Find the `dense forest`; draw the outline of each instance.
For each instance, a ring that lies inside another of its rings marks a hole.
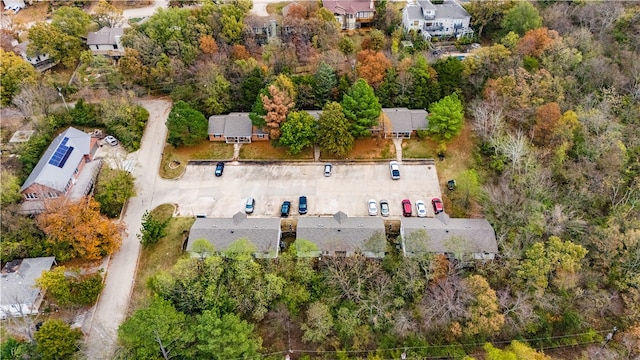
[[[578,345],[567,358],[602,359],[633,359],[640,355],[640,47],[640,7],[633,2],[529,2],[473,0],[466,4],[481,48],[470,50],[469,40],[425,42],[420,35],[402,32],[400,9],[387,1],[376,1],[377,16],[371,30],[341,33],[331,13],[311,2],[291,6],[282,23],[280,37],[267,43],[251,29],[262,20],[249,15],[250,1],[219,4],[204,0],[198,8],[169,8],[130,28],[121,39],[127,50],[117,66],[81,55],[83,72],[102,71],[105,75],[85,86],[117,93],[125,90],[166,94],[207,116],[235,111],[251,112],[254,123],[270,125],[271,135],[293,149],[300,141],[286,131],[287,120],[305,122],[296,110],[324,109],[339,113],[357,89],[371,89],[380,107],[430,108],[445,99],[459,98],[464,107],[465,125],[473,129],[475,145],[472,190],[454,215],[467,216],[478,208],[495,228],[501,256],[486,262],[437,255],[404,259],[392,249],[383,261],[360,257],[311,259],[297,258],[291,250],[272,262],[248,257],[245,243],[227,257],[183,258],[169,271],[157,273],[147,284],[154,295],[147,306],[138,310],[120,327],[121,358],[282,358],[286,350],[295,349],[294,357],[359,358],[441,357],[547,358],[531,349],[550,349]],[[435,57],[431,49],[445,44],[470,53],[464,59]],[[615,326],[619,332],[607,347],[601,345]],[[401,47],[402,40],[413,40],[412,48]],[[364,136],[352,125],[351,136]],[[438,138],[446,148],[447,136]]]

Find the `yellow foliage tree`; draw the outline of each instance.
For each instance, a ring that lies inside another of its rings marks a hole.
[[[469,307],[469,315],[462,332],[468,336],[482,335],[480,336],[490,336],[495,334],[500,331],[504,323],[504,316],[500,311],[496,293],[490,286],[486,279],[479,275],[473,275],[466,279],[466,283],[474,300]]]
[[[53,244],[54,254],[58,260],[65,260],[75,258],[81,258],[95,260],[112,253],[120,247],[122,240],[121,233],[124,229],[123,225],[112,221],[100,214],[99,203],[91,197],[85,197],[74,202],[63,199],[47,201],[45,205],[45,211],[37,217],[37,223],[41,230],[47,235],[46,241]]]

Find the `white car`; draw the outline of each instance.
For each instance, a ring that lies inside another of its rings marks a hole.
[[[397,161],[390,161],[389,165],[390,169],[391,178],[394,180],[396,180],[400,179],[400,176],[399,165]]]
[[[426,217],[427,214],[425,202],[421,200],[417,200],[415,204],[416,208],[417,216],[420,217]]]
[[[118,140],[114,137],[110,135],[108,136],[106,136],[104,140],[105,140],[106,143],[112,146],[117,146],[118,144]]]
[[[371,198],[368,202],[368,211],[370,216],[376,216],[378,213],[377,205],[377,201],[372,199]]]

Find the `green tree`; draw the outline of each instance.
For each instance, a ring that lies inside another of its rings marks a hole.
[[[494,1],[472,0],[469,2],[464,4],[464,8],[468,11],[471,17],[471,24],[478,32],[478,37],[481,38],[485,28],[487,28],[492,32],[496,30],[498,24],[500,24],[505,12],[514,4],[510,1]]]
[[[194,241],[191,247],[191,251],[198,254],[201,261],[207,257],[213,254],[216,248],[206,239],[202,238]]]
[[[171,218],[163,219],[159,219],[147,210],[146,210],[142,218],[142,226],[139,234],[137,235],[139,239],[143,246],[147,246],[152,245],[158,242],[162,237],[166,236],[166,229]]]
[[[352,150],[354,143],[354,139],[349,130],[349,123],[345,116],[341,105],[336,102],[331,102],[326,104],[318,120],[317,141],[322,151],[337,157],[344,157]]]
[[[352,55],[355,51],[355,45],[352,39],[346,36],[343,36],[340,40],[339,44],[339,48],[342,53],[346,56]]]
[[[86,12],[80,8],[67,6],[63,6],[54,11],[51,16],[51,25],[55,28],[66,34],[76,38],[87,37],[88,29],[92,22],[91,16]]]
[[[6,169],[2,169],[0,173],[0,178],[3,180],[0,184],[0,204],[4,207],[11,204],[17,203],[22,197],[20,190],[20,184],[17,177]]]
[[[192,345],[195,336],[189,320],[185,314],[177,311],[171,303],[155,296],[148,307],[138,310],[118,328],[119,339],[124,349],[130,358],[141,359],[157,359],[161,358],[168,359],[170,354],[172,358],[190,358],[193,353]]]
[[[429,131],[434,135],[441,140],[446,141],[450,140],[461,132],[463,123],[463,106],[457,94],[455,93],[445,97],[429,106]]]
[[[61,61],[65,67],[73,67],[79,58],[82,51],[82,43],[79,37],[72,36],[67,34],[50,24],[44,22],[40,22],[29,28],[28,38],[30,42],[28,46],[27,53],[31,56],[38,54],[46,54],[54,61]]]
[[[174,105],[167,119],[167,126],[169,134],[167,141],[174,146],[187,145],[194,145],[206,139],[208,128],[208,121],[202,113],[194,109],[188,104],[182,101],[178,101]]]
[[[490,286],[486,279],[480,275],[473,275],[465,280],[473,299],[474,299],[468,307],[469,315],[462,332],[469,336],[473,336],[478,335],[483,337],[492,336],[498,333],[504,324],[504,316],[501,312],[496,293]]]
[[[101,27],[116,27],[123,19],[123,10],[116,7],[112,5],[106,0],[100,0],[93,10],[92,19]]]
[[[350,124],[350,133],[355,138],[365,137],[370,136],[370,128],[378,124],[378,119],[381,113],[381,106],[378,99],[375,95],[373,88],[363,79],[358,79],[351,87],[348,92],[343,97],[341,104],[346,118]]]
[[[40,355],[42,360],[53,360],[70,359],[79,349],[79,342],[82,337],[82,332],[78,329],[71,329],[69,325],[60,320],[52,319],[44,322],[34,336],[36,343],[36,350]]]
[[[519,340],[514,340],[504,349],[495,348],[491,343],[487,343],[482,347],[486,352],[487,359],[490,360],[551,360],[552,358],[544,354],[537,351],[526,344],[518,341]]]
[[[97,273],[89,275],[82,275],[77,271],[69,271],[73,274],[66,276],[67,269],[63,266],[59,266],[52,270],[43,272],[41,276],[36,281],[39,287],[46,291],[48,296],[57,304],[62,307],[75,306],[85,306],[92,305],[96,300],[103,288],[103,280],[101,275]]]
[[[456,57],[448,57],[445,59],[439,59],[433,66],[437,74],[438,81],[441,96],[447,96],[462,88],[462,78],[463,66],[460,60]]]
[[[261,339],[253,334],[253,326],[240,318],[234,314],[227,314],[220,316],[214,311],[207,310],[197,317],[195,329],[197,341],[197,355],[199,358],[216,359],[224,359],[247,358],[256,357],[261,346]]]
[[[138,28],[140,32],[148,37],[154,43],[162,47],[166,55],[179,58],[184,64],[191,64],[195,59],[199,51],[199,39],[190,9],[178,8],[171,8],[165,9],[159,8],[156,12],[143,23]],[[146,50],[137,46],[132,46],[136,49],[142,52]]]
[[[315,302],[308,307],[306,321],[302,324],[301,328],[304,332],[302,339],[305,342],[311,342],[318,343],[322,342],[327,338],[331,331],[333,326],[333,317],[328,306],[319,302]]]
[[[224,5],[220,7],[221,15],[220,22],[222,26],[222,30],[220,34],[223,40],[229,44],[234,44],[239,43],[242,38],[242,31],[244,26],[243,21],[244,15],[239,9],[232,5]]]
[[[555,236],[551,236],[546,244],[542,242],[535,243],[530,248],[525,251],[525,255],[516,274],[519,281],[525,288],[537,294],[543,294],[548,286],[550,277],[555,284],[562,288],[569,288],[575,280],[571,278],[581,267],[581,261],[587,255],[587,250],[583,247],[570,241],[563,241],[559,238]]]
[[[246,77],[245,77],[240,85],[240,100],[238,101],[240,110],[247,111],[251,110],[254,104],[259,97],[260,90],[264,88],[265,84],[264,73],[260,67],[255,66]]]
[[[436,79],[437,75],[435,70],[429,66],[424,57],[420,56],[415,63],[409,70],[412,79],[410,91],[411,100],[409,104],[410,108],[424,109],[428,108],[430,104],[440,98],[440,89],[438,81]]]
[[[112,169],[105,165],[100,171],[94,191],[95,198],[100,204],[100,208],[101,212],[109,217],[114,218],[119,216],[126,201],[135,195],[135,189],[134,178],[128,171],[121,169]]]
[[[527,31],[538,28],[542,26],[542,18],[536,8],[528,1],[518,1],[513,7],[506,12],[502,21],[502,27],[505,34],[512,31],[522,37]]]
[[[33,66],[23,59],[21,56],[17,55],[13,52],[6,52],[0,48],[0,77],[2,80],[0,84],[0,99],[2,105],[9,105],[11,102],[14,96],[18,94],[21,88],[22,84],[35,84],[36,82],[37,74]]]
[[[289,147],[289,153],[293,155],[299,154],[303,149],[312,147],[314,144],[316,136],[316,121],[307,111],[296,111],[288,114],[287,121],[281,126],[281,137],[278,139],[280,144]]]
[[[206,113],[215,115],[225,113],[230,110],[232,105],[231,100],[231,84],[224,76],[217,65],[213,64],[206,64],[202,70],[198,72],[197,76],[199,80],[199,86],[202,105],[201,109]]]
[[[160,271],[148,281],[149,288],[164,299],[170,301],[177,310],[189,315],[198,314],[205,310],[224,309],[234,309],[234,305],[226,285],[225,265],[222,258],[210,253],[202,262],[199,258],[182,258],[168,271]]]
[[[320,107],[324,106],[326,102],[332,99],[334,89],[337,85],[337,80],[336,76],[335,71],[332,67],[323,61],[319,66],[314,76],[315,78],[315,94],[317,103],[316,105]]]

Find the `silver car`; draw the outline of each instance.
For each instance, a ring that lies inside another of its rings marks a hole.
[[[368,202],[368,211],[370,216],[375,216],[378,214],[377,205],[377,201],[372,199],[371,198]]]

